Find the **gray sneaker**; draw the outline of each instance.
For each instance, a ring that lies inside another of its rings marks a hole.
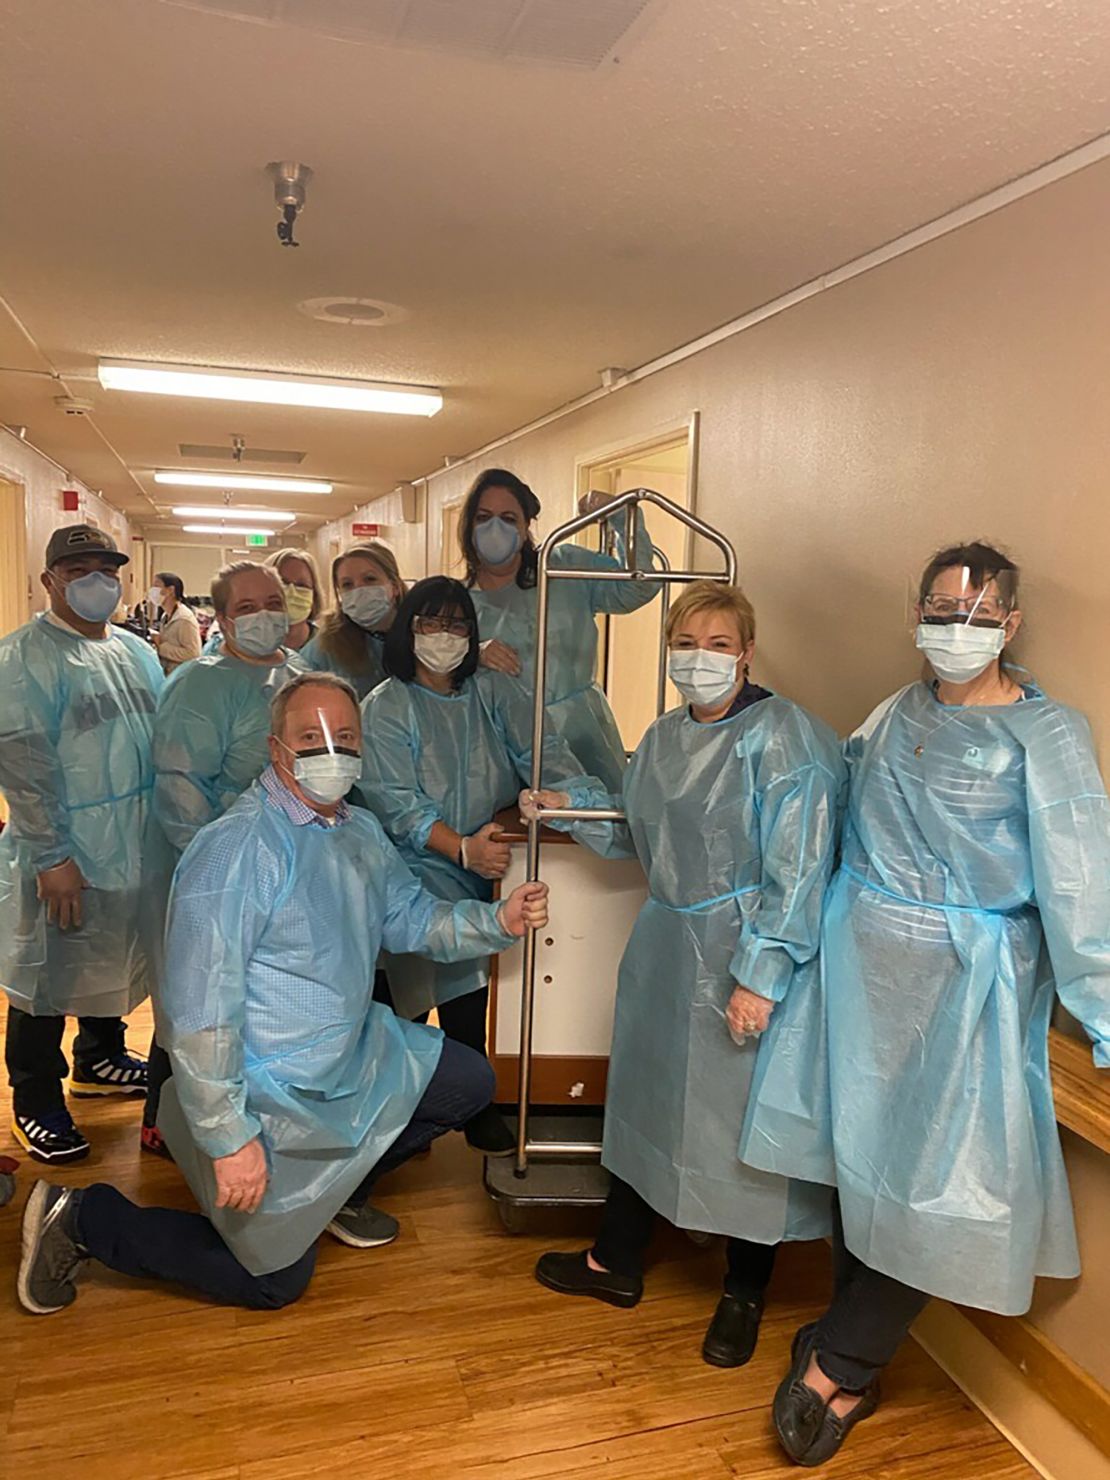
[[[39,1316],[54,1313],[71,1304],[78,1297],[73,1277],[81,1262],[88,1257],[72,1236],[81,1190],[51,1185],[41,1180],[36,1183],[28,1198],[22,1222],[22,1253],[17,1279],[18,1298],[26,1310]]]
[[[342,1208],[328,1225],[328,1231],[339,1241],[356,1248],[370,1248],[389,1244],[397,1238],[399,1230],[397,1219],[367,1203],[358,1209],[348,1206]]]

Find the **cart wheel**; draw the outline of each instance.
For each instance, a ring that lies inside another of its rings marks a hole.
[[[512,1203],[498,1202],[497,1209],[502,1225],[506,1232],[515,1235],[524,1233],[526,1224],[526,1216],[523,1209]]]

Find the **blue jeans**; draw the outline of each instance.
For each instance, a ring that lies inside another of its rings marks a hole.
[[[235,1258],[207,1218],[200,1213],[136,1206],[109,1184],[95,1184],[85,1190],[78,1207],[74,1235],[89,1255],[115,1270],[136,1277],[177,1282],[222,1303],[257,1309],[278,1309],[300,1298],[312,1277],[316,1256],[314,1243],[292,1265],[264,1276],[251,1275]],[[471,1049],[445,1039],[439,1064],[406,1128],[349,1200],[357,1208],[366,1201],[377,1178],[402,1164],[442,1134],[463,1125],[492,1101],[494,1074],[487,1060]]]

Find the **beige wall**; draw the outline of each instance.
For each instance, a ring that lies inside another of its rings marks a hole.
[[[1110,493],[1107,488],[1107,390],[1110,385],[1110,276],[1105,267],[1110,228],[1110,164],[1104,161],[872,271],[495,451],[430,478],[426,524],[428,569],[439,569],[440,506],[461,493],[484,461],[513,468],[535,488],[554,517],[570,507],[576,460],[600,449],[643,439],[698,410],[702,420],[697,512],[732,538],[760,625],[755,678],[809,705],[842,732],[858,723],[876,702],[920,671],[910,636],[909,593],[924,559],[939,544],[980,536],[1002,542],[1025,568],[1023,659],[1051,693],[1082,708],[1091,719],[1106,770],[1110,768]],[[1087,1272],[1077,1286],[1043,1285],[1033,1318],[1080,1363],[1107,1381],[1104,1333],[1110,1326],[1110,1288],[1098,1263],[1110,1221],[1110,1171],[1103,1156],[1073,1142],[1067,1147]]]
[[[93,522],[110,533],[121,549],[132,553],[130,526],[125,516],[82,484],[79,479],[66,476],[53,462],[0,426],[0,476],[22,486],[24,490],[27,539],[27,566],[31,597],[31,613],[46,607],[45,591],[39,580],[46,545],[54,529],[78,522]],[[123,567],[124,601],[131,605],[142,594],[137,583],[142,573]],[[62,489],[75,488],[80,493],[80,507],[76,513],[62,510]]]

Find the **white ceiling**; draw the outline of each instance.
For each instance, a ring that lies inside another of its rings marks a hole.
[[[153,515],[151,469],[181,464],[179,442],[224,444],[236,432],[256,446],[304,450],[303,474],[336,480],[337,493],[307,506],[331,517],[594,387],[601,366],[635,366],[1110,129],[1110,4],[1096,0],[657,0],[598,66],[474,57],[471,43],[351,42],[316,33],[383,0],[296,0],[296,25],[261,25],[166,0],[0,0],[0,212],[0,291],[25,329],[0,310],[0,366],[61,372],[70,391],[95,402],[91,418],[66,419],[54,408],[55,382],[0,371],[0,421],[26,424],[30,438],[138,519]],[[434,420],[259,408],[104,392],[87,380],[99,355],[284,370],[440,385],[447,404]],[[278,247],[268,160],[301,159],[315,170],[295,252]],[[332,295],[387,300],[407,313],[381,328],[325,324],[296,311],[301,300]],[[274,17],[289,0],[240,0],[240,8]],[[504,0],[442,0],[458,17]],[[240,502],[305,508],[283,495],[240,495]],[[399,16],[414,0],[388,0]]]

